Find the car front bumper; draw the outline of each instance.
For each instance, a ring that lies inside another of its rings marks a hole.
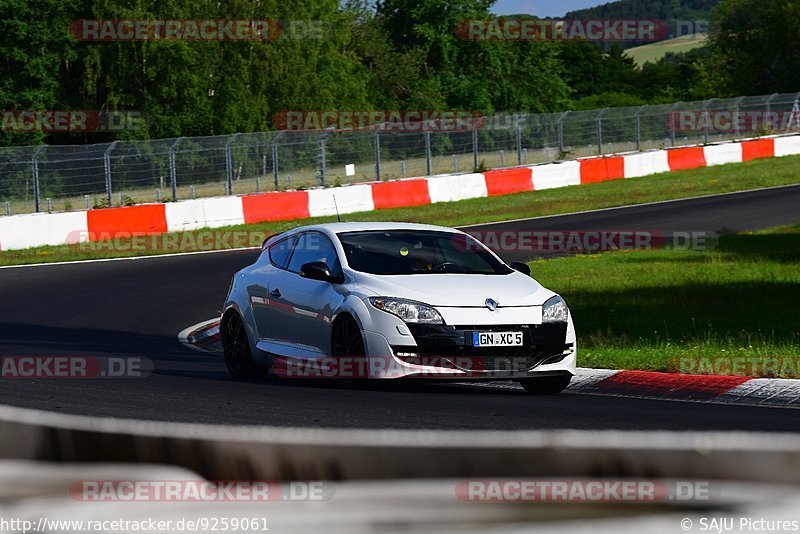
[[[574,376],[577,366],[577,345],[571,316],[567,323],[545,324],[441,325],[407,325],[410,335],[402,338],[391,336],[393,343],[387,342],[387,337],[378,332],[365,332],[369,356],[372,361],[370,374],[372,378],[398,378],[403,377],[470,380],[477,379],[515,379],[568,372]],[[523,331],[523,345],[512,347],[474,347],[471,342],[473,332],[491,332]]]

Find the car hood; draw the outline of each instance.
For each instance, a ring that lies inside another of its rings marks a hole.
[[[354,273],[355,282],[364,289],[368,296],[398,297],[418,301],[439,307],[484,307],[486,299],[490,298],[496,301],[500,307],[521,306],[540,306],[555,293],[543,287],[535,279],[518,272],[505,275],[437,274],[393,275],[373,275],[362,273]]]

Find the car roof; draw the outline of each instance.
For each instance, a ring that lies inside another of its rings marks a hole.
[[[365,231],[400,230],[420,230],[459,233],[460,231],[451,228],[433,225],[415,223],[393,222],[338,222],[336,223],[326,223],[296,227],[269,237],[262,246],[262,250],[287,237],[306,231],[320,231],[328,234],[332,237],[339,233]]]
[[[294,231],[300,231],[317,230],[335,233],[366,231],[399,230],[421,230],[457,233],[458,231],[451,228],[426,224],[399,222],[341,222],[337,223],[329,223],[306,226],[294,229]]]

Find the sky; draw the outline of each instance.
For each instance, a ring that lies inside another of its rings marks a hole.
[[[531,14],[543,17],[547,16],[556,17],[560,17],[569,11],[600,5],[609,2],[613,0],[498,0],[491,10],[497,15],[512,14]]]

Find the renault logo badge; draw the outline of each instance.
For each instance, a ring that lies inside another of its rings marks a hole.
[[[485,306],[491,311],[495,311],[499,305],[500,304],[491,298],[487,298],[485,301]]]

